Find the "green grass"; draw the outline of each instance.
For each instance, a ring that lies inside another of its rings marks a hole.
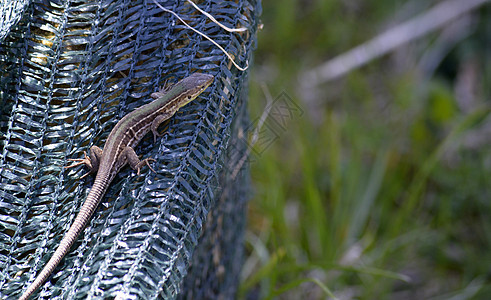
[[[303,102],[296,88],[299,75],[304,71],[375,36],[403,8],[400,1],[353,1],[354,7],[343,6],[339,1],[311,1],[305,6],[298,1],[264,1],[264,31],[260,32],[250,99],[251,116],[260,116],[266,102],[258,81],[266,84],[274,97],[285,91],[305,113],[291,116],[284,129],[277,132],[279,138],[265,151],[255,156],[251,168],[255,193],[250,205],[247,244],[248,253],[240,293],[241,298],[280,299],[427,299],[491,299],[490,271],[491,259],[491,143],[486,130],[489,126],[489,82],[490,62],[479,45],[489,45],[491,35],[482,30],[464,40],[450,51],[431,78],[422,78],[418,65],[394,66],[395,57],[387,56],[322,87],[323,95],[317,104]],[[477,104],[466,110],[460,107],[454,88],[458,72],[451,72],[470,58],[479,60]],[[431,47],[432,35],[414,44],[416,48]],[[489,9],[480,11],[484,28],[489,28]],[[421,52],[407,52],[417,60]]]

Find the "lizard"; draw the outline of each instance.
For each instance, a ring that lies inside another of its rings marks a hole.
[[[108,187],[119,171],[127,164],[139,174],[142,167],[146,165],[155,172],[148,162],[156,160],[149,158],[140,160],[133,149],[147,133],[152,131],[155,143],[157,137],[162,135],[157,130],[160,124],[174,115],[180,108],[193,100],[203,92],[214,81],[214,76],[207,74],[195,73],[171,86],[156,92],[151,95],[155,100],[136,109],[122,118],[111,131],[102,149],[96,146],[90,147],[90,156],[84,153],[84,159],[68,159],[76,163],[64,168],[70,168],[85,164],[89,168],[89,172],[82,176],[82,178],[91,173],[97,173],[93,184],[85,201],[71,226],[65,234],[54,253],[41,271],[20,297],[19,300],[27,300],[45,282],[68,252],[86,226],[105,193]]]

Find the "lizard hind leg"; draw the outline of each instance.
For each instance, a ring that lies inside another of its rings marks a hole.
[[[155,173],[157,173],[151,166],[149,162],[151,161],[155,161],[156,160],[152,158],[148,158],[141,160],[139,159],[133,148],[129,147],[126,147],[121,154],[121,156],[126,157],[126,160],[132,169],[137,170],[137,175],[140,175],[140,171],[143,166],[146,165]]]
[[[93,173],[97,173],[101,156],[102,156],[102,149],[96,146],[92,146],[90,149],[90,157],[86,154],[85,150],[84,152],[84,158],[82,159],[68,159],[68,161],[72,161],[77,162],[73,164],[68,166],[65,166],[65,169],[76,167],[83,164],[84,165],[89,168],[88,172],[79,178],[81,179]]]

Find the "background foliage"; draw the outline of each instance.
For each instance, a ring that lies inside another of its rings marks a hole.
[[[490,273],[491,215],[490,188],[491,168],[490,141],[491,123],[489,109],[491,60],[489,54],[491,43],[490,3],[444,27],[399,48],[340,78],[321,85],[321,95],[314,99],[305,98],[299,88],[304,72],[429,9],[439,1],[330,1],[267,0],[262,4],[264,29],[260,32],[252,81],[250,102],[252,119],[264,111],[266,97],[262,86],[266,85],[274,100],[285,92],[304,113],[291,115],[287,125],[265,151],[257,151],[251,160],[252,179],[256,189],[250,208],[247,240],[248,256],[243,272],[241,296],[245,298],[324,299],[328,296],[339,299],[487,299],[491,297]],[[466,23],[466,33],[457,36]],[[254,149],[267,148],[258,143]]]

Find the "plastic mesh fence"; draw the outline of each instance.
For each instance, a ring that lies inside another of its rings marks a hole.
[[[243,89],[241,93],[244,101],[240,101],[241,105],[237,119],[233,125],[228,147],[223,158],[224,169],[220,174],[219,180],[221,188],[217,194],[215,206],[209,213],[203,233],[200,239],[192,260],[190,271],[184,282],[184,293],[180,295],[179,299],[236,299],[235,294],[239,279],[239,274],[242,266],[243,252],[243,242],[245,226],[245,215],[247,195],[249,195],[248,172],[241,172],[239,180],[232,177],[238,162],[245,154],[247,145],[241,137],[249,126],[246,107],[247,89]]]
[[[235,180],[227,176],[247,145],[238,136],[248,122],[245,110],[247,73],[237,70],[220,50],[209,41],[187,28],[173,16],[163,11],[152,1],[31,1],[19,21],[1,41],[0,50],[0,299],[16,299],[43,267],[72,223],[92,184],[93,178],[79,179],[87,170],[81,168],[64,170],[69,158],[81,158],[91,145],[102,146],[113,126],[128,112],[152,100],[149,96],[166,82],[172,83],[194,72],[213,74],[216,80],[200,97],[183,108],[158,130],[167,133],[155,143],[149,134],[136,149],[138,155],[157,159],[153,164],[156,174],[145,168],[140,176],[129,168],[123,169],[113,182],[88,226],[54,273],[35,295],[41,299],[156,299],[205,297],[232,298],[236,290],[242,254],[242,238],[247,190],[247,172],[243,170]],[[242,66],[251,58],[260,8],[258,1],[193,1],[229,28],[246,27],[247,32],[230,33],[219,27],[185,1],[158,1],[161,5],[177,13],[189,24],[218,42]]]
[[[20,19],[28,3],[28,0],[10,1],[5,1],[0,1],[0,41],[9,33],[11,27],[15,25]]]

